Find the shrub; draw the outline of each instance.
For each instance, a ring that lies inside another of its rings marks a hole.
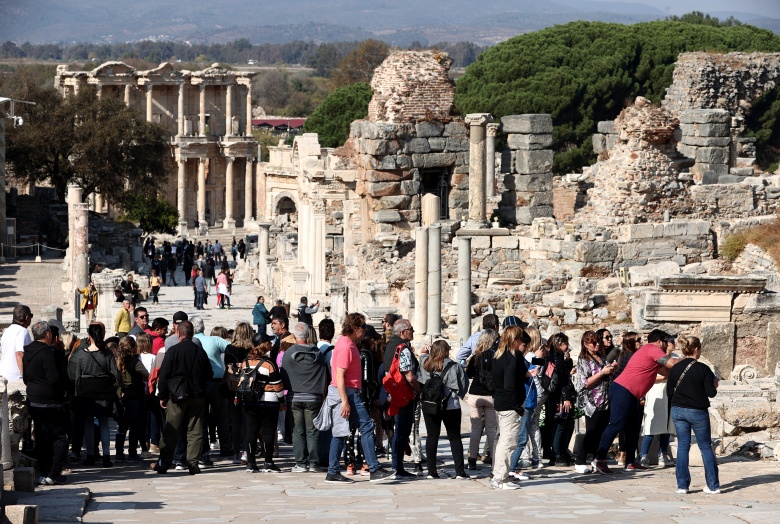
[[[737,259],[743,251],[748,242],[744,232],[740,232],[729,235],[725,238],[720,247],[720,252],[723,257],[732,262]]]

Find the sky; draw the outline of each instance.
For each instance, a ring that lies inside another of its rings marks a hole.
[[[780,0],[619,0],[623,2],[649,5],[665,11],[673,15],[678,15],[694,11],[710,12],[727,11],[732,11],[752,13],[774,18],[780,18]]]

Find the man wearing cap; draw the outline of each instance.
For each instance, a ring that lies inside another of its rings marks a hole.
[[[639,400],[646,395],[655,382],[657,374],[667,376],[668,370],[680,361],[666,354],[666,349],[670,335],[663,331],[657,329],[650,332],[647,338],[648,343],[641,347],[631,358],[619,377],[613,381],[609,389],[610,421],[602,436],[597,454],[592,464],[596,471],[603,474],[613,473],[606,464],[606,454],[614,439],[621,430],[625,430],[626,468],[630,470],[648,469],[635,461],[639,425],[631,423],[633,418],[639,416]]]
[[[170,335],[165,339],[163,351],[168,349],[179,342],[178,337],[178,325],[182,322],[188,320],[188,316],[185,312],[181,311],[177,311],[172,318],[172,330]],[[201,346],[200,340],[193,338],[192,342],[193,341],[196,345]]]
[[[498,332],[499,321],[497,315],[493,314],[486,314],[482,320],[482,330],[479,331],[471,335],[463,346],[457,351],[457,360],[465,369],[466,361],[473,353],[476,348],[479,338],[484,330],[488,329],[492,329]]]

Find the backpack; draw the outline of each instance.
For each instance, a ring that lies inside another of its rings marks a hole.
[[[442,378],[446,371],[455,363],[451,361],[444,367],[440,373],[432,372],[431,376],[422,388],[421,405],[421,409],[423,413],[434,416],[441,417],[446,407],[447,401],[451,395],[451,391],[446,387]]]
[[[261,401],[265,391],[265,387],[269,380],[269,376],[258,372],[260,368],[266,359],[261,358],[257,365],[253,369],[248,363],[248,359],[244,361],[244,365],[242,366],[236,390],[236,398],[243,403],[256,403]]]
[[[550,359],[547,362],[544,372],[539,375],[539,379],[543,389],[548,393],[556,393],[559,389],[559,379],[554,360]]]
[[[396,415],[399,409],[405,407],[414,400],[416,394],[406,379],[400,371],[400,352],[404,346],[402,343],[397,348],[389,371],[385,376],[382,381],[383,386],[390,397],[390,405],[388,408],[388,415],[392,417]]]
[[[479,356],[479,360],[474,364],[478,371],[477,375],[477,379],[482,386],[492,394],[494,392],[492,374],[492,364],[494,359],[495,351],[493,348],[487,350]]]

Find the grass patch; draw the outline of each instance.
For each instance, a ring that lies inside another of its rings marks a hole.
[[[729,235],[725,238],[720,247],[721,255],[732,262],[737,259],[743,251],[748,242],[747,243],[745,231]]]
[[[721,255],[728,260],[733,261],[740,255],[748,243],[758,246],[770,255],[779,266],[780,264],[780,221],[776,218],[774,221],[759,225],[730,235],[725,238],[720,248]]]

